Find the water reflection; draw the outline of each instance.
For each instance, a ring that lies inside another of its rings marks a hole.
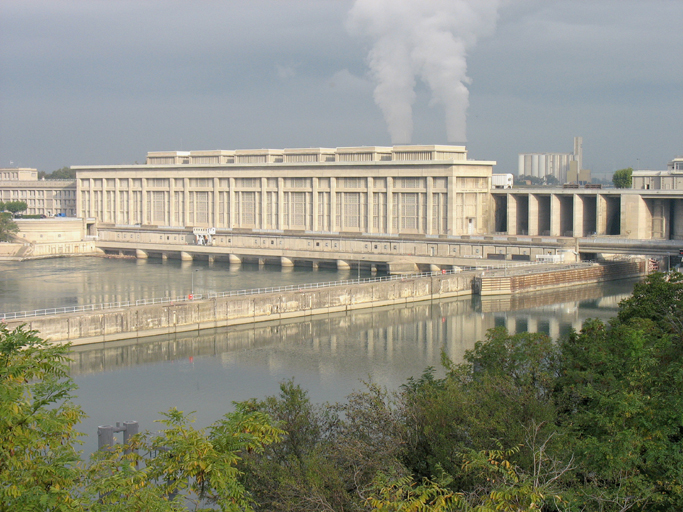
[[[140,421],[143,429],[152,429],[158,412],[174,406],[186,411],[196,411],[198,425],[205,425],[215,420],[231,408],[232,401],[275,394],[280,381],[293,377],[310,392],[312,399],[318,402],[343,400],[348,393],[361,386],[360,381],[368,379],[394,390],[409,377],[420,375],[427,366],[439,366],[442,349],[453,361],[461,361],[464,353],[492,327],[503,325],[512,331],[541,331],[556,337],[579,328],[587,318],[608,319],[615,315],[617,303],[631,293],[633,282],[620,282],[551,292],[481,300],[474,298],[415,304],[405,307],[391,307],[314,317],[310,320],[250,325],[171,336],[74,347],[70,364],[73,376],[80,387],[78,402],[91,417],[82,424],[83,431],[92,434],[99,424],[130,420]],[[86,450],[94,449],[91,435]]]
[[[0,262],[0,312],[30,311],[36,309],[137,300],[145,298],[186,296],[192,289],[193,283],[195,292],[202,294],[232,290],[297,284],[355,278],[356,274],[351,275],[349,270],[339,271],[331,269],[281,268],[277,266],[261,266],[250,264],[231,266],[224,262],[209,263],[205,261],[188,262],[154,259],[146,260],[79,257],[27,261],[23,262]],[[362,276],[370,276],[366,271]]]

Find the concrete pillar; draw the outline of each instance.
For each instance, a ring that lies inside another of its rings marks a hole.
[[[336,218],[336,207],[337,203],[336,188],[336,178],[330,176],[330,231],[335,233],[338,229]]]
[[[555,194],[550,195],[550,236],[555,237],[561,236],[561,205],[560,198]]]
[[[584,229],[584,212],[583,199],[581,195],[577,194],[573,194],[573,236],[577,238],[585,236]]]
[[[148,257],[148,256],[147,252],[140,249],[136,249],[136,258],[139,259],[147,259]]]
[[[349,270],[350,268],[350,266],[348,262],[339,259],[339,260],[336,261],[338,270]]]
[[[645,239],[650,237],[651,227],[651,217],[648,206],[642,196],[633,194],[622,194],[621,199],[621,234],[633,239]]]
[[[230,265],[241,265],[242,261],[241,257],[238,256],[234,254],[230,254],[229,253],[228,258]]]
[[[193,256],[190,253],[183,251],[180,252],[180,257],[181,261],[191,261],[193,260]]]
[[[375,232],[373,226],[373,197],[374,177],[367,177],[366,180],[367,186],[366,184],[367,192],[366,197],[367,201],[366,218],[366,227],[365,231],[368,233],[372,233]]]
[[[387,208],[386,231],[389,235],[393,233],[393,177],[386,177],[386,204]]]
[[[236,213],[235,202],[235,178],[231,177],[229,180],[229,194],[228,217],[229,215],[228,228],[231,229],[236,226],[236,222],[235,217]]]
[[[281,257],[280,260],[281,266],[284,267],[293,267],[294,265],[293,261],[289,258],[285,257]]]
[[[319,182],[318,178],[314,177],[312,179],[312,231],[317,232],[321,230],[318,224],[319,198],[318,195]]]
[[[599,235],[605,235],[607,231],[607,200],[602,194],[598,194],[596,198],[596,233]]]
[[[142,203],[141,207],[142,211],[142,216],[141,223],[142,225],[149,224],[148,220],[147,202],[148,204],[147,197],[148,193],[147,188],[147,178],[141,178],[141,183],[142,185],[141,189]]]
[[[210,255],[206,258],[208,259],[208,263],[209,265],[213,265],[215,260],[215,256],[214,255]]]
[[[528,235],[533,236],[539,235],[539,201],[537,196],[533,194],[529,194],[528,199],[528,219],[527,223],[528,227]]]
[[[213,180],[213,209],[212,216],[213,222],[212,226],[215,227],[219,226],[220,205],[219,186],[220,180],[216,176]],[[262,197],[266,196],[265,195],[265,184],[262,188],[263,192]],[[265,179],[261,180],[265,182]]]
[[[161,257],[163,262],[166,262],[168,258],[168,254],[164,252],[165,253],[162,253]]]
[[[116,225],[122,223],[119,217],[120,205],[120,201],[119,194],[120,196],[119,179],[115,177],[114,205],[114,217],[112,220]]]
[[[172,226],[177,225],[175,221],[175,178],[169,178],[168,204],[168,220],[167,225]]]
[[[312,264],[312,270],[318,270],[319,268],[319,263],[317,261],[313,261]]]
[[[679,199],[673,199],[673,213],[671,237],[672,239],[679,240],[683,239],[683,200]]]
[[[517,198],[512,194],[508,193],[507,196],[507,235],[517,235]]]
[[[190,225],[189,218],[189,185],[190,181],[189,178],[184,178],[183,191],[183,226],[187,226]],[[231,191],[232,189],[232,183],[231,185]]]
[[[277,178],[277,205],[278,213],[277,218],[278,220],[277,225],[277,229],[281,230],[285,229],[284,226],[284,178]]]
[[[433,177],[430,176],[426,178],[427,183],[426,184],[426,234],[430,235],[434,234],[433,229]]]
[[[441,267],[439,265],[431,264],[429,265],[430,271],[431,272],[439,272],[441,271]]]
[[[261,267],[265,265],[265,258],[258,258],[258,265]]]

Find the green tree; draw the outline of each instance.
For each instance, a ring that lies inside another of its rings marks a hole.
[[[18,233],[19,229],[18,225],[13,221],[10,214],[4,213],[0,213],[0,242],[8,242],[12,240],[14,235]]]
[[[78,451],[79,435],[74,429],[84,416],[83,412],[71,402],[71,393],[76,387],[68,375],[67,358],[68,346],[52,345],[38,337],[35,332],[19,327],[12,331],[0,323],[0,511],[39,510],[72,511],[78,502],[76,492],[81,476],[80,456]]]
[[[633,170],[630,166],[629,168],[621,169],[614,172],[612,180],[613,183],[616,188],[630,188],[632,185],[632,176]]]
[[[19,212],[27,210],[28,206],[25,201],[12,201],[4,203],[4,209],[9,212],[14,216]]]
[[[76,179],[76,171],[67,166],[65,166],[50,173],[46,173],[45,171],[39,171],[38,176],[39,179]]]

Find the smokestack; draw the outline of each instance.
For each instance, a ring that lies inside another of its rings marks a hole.
[[[492,34],[495,28],[499,0],[356,0],[349,14],[348,28],[351,33],[369,39],[372,45],[368,58],[369,73],[375,84],[374,98],[384,115],[393,144],[403,144],[411,142],[413,129],[412,106],[415,100],[415,87],[417,76],[430,87],[432,94],[430,105],[442,105],[445,112],[447,138],[449,142],[466,142],[466,116],[469,98],[466,56],[479,37]]]

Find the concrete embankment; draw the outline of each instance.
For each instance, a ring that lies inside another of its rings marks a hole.
[[[458,274],[439,274],[429,277],[400,279],[317,288],[248,295],[237,295],[176,303],[154,304],[13,320],[6,321],[10,328],[23,323],[39,332],[41,336],[56,342],[71,341],[75,344],[97,343],[132,338],[177,333],[203,329],[308,316],[390,305],[445,298],[471,294],[471,288],[474,272],[463,272]]]
[[[580,285],[643,275],[646,270],[645,262],[620,262],[601,265],[589,265],[528,269],[509,269],[502,271],[476,271],[357,283],[347,283],[328,287],[295,289],[276,292],[221,296],[203,300],[185,300],[174,303],[168,302],[36,317],[5,320],[10,328],[25,323],[44,337],[56,342],[70,341],[76,344],[98,343],[134,338],[179,333],[227,326],[280,320],[361,309],[411,303],[479,293],[483,295],[507,294]]]

